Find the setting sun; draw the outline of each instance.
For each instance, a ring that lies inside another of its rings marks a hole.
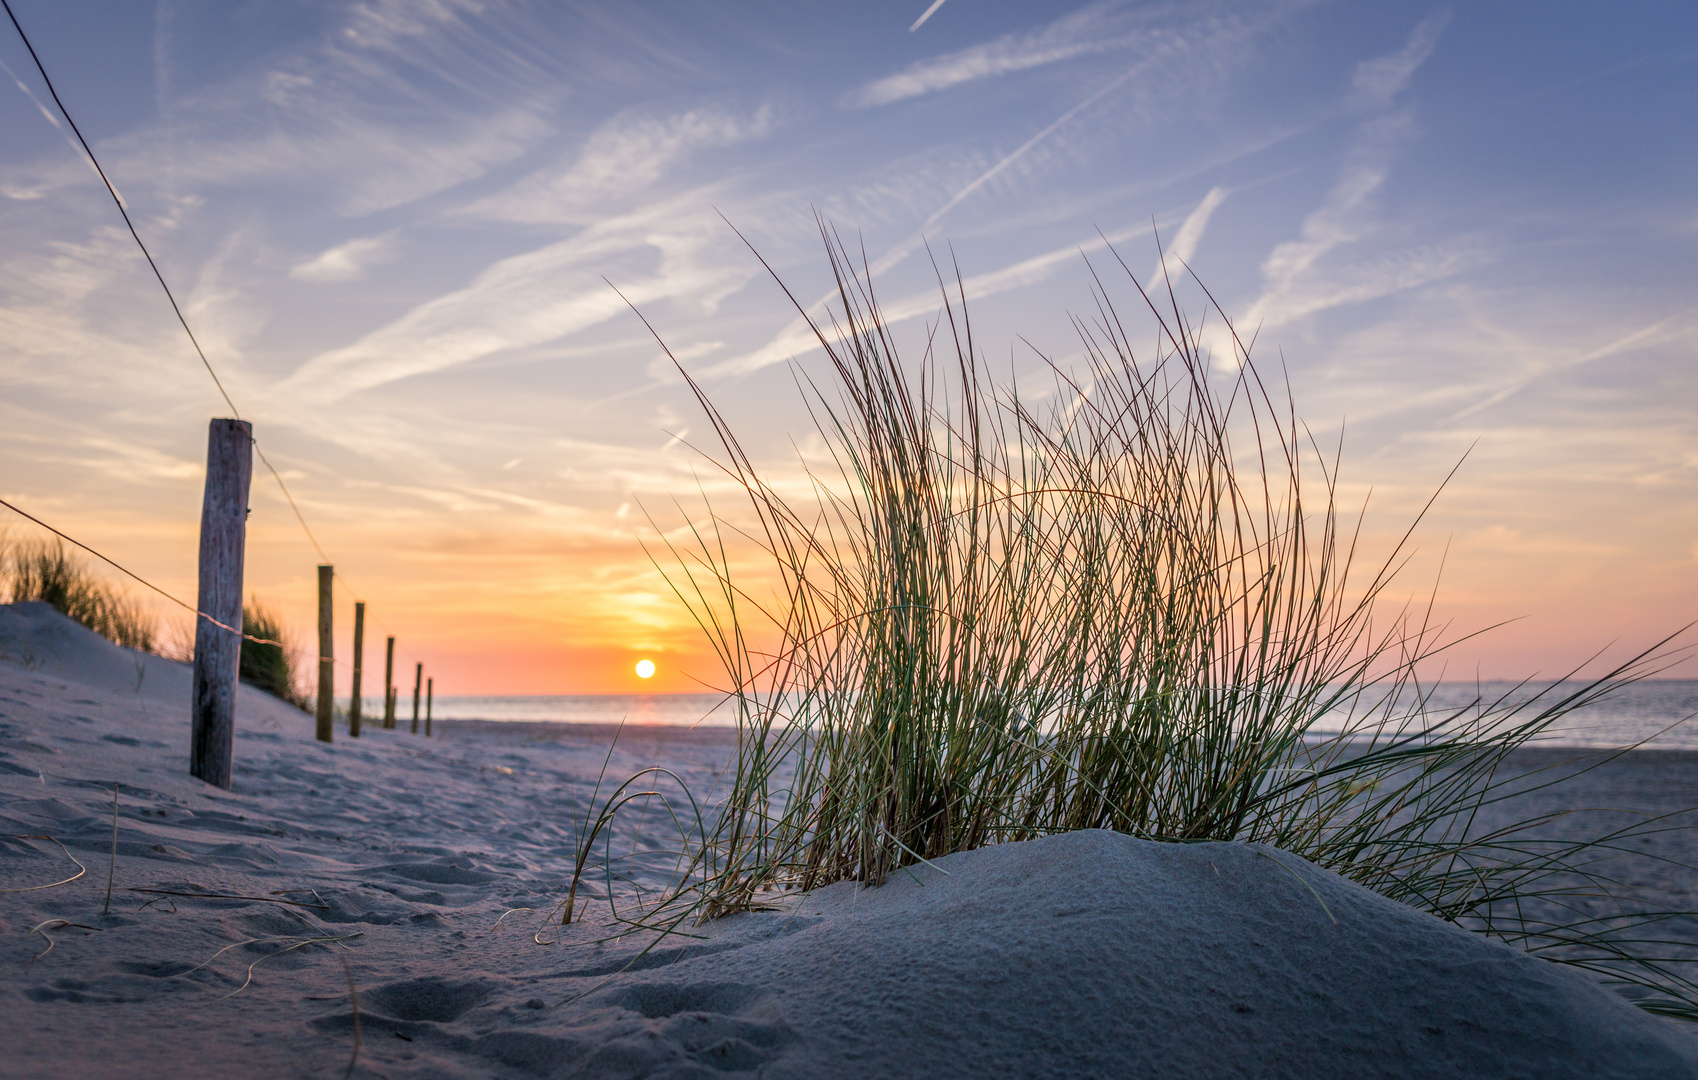
[[[656,670],[655,664],[650,659],[643,659],[638,662],[635,667],[636,674],[643,679],[647,679],[653,676]]]

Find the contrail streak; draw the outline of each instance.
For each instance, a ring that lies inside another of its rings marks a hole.
[[[985,172],[954,196],[927,219],[921,228],[922,233],[928,229],[947,212],[980,187],[1023,156],[1034,147],[1081,112],[1124,84],[1138,69],[1132,68],[1089,97],[1076,105]]]
[[[930,18],[943,4],[946,0],[935,0],[926,10],[912,25],[909,29],[910,33],[914,32]]]

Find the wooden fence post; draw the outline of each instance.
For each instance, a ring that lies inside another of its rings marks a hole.
[[[426,737],[431,737],[431,703],[433,695],[433,688],[434,678],[427,679],[426,693],[425,732]]]
[[[385,711],[382,725],[384,729],[395,729],[395,691],[393,679],[395,637],[391,634],[387,639],[385,669]]]
[[[318,641],[318,687],[316,736],[318,740],[329,743],[333,738],[333,686],[334,674],[332,620],[333,615],[332,596],[334,570],[332,565],[320,565],[318,569],[319,590]]]
[[[362,724],[362,703],[363,639],[365,608],[365,602],[356,602],[353,645],[353,660],[351,694],[349,713],[350,736],[356,738],[360,737]]]
[[[413,693],[413,704],[411,733],[415,735],[419,734],[420,706],[420,698],[422,687],[422,661],[416,664],[415,679],[415,685]]]
[[[200,532],[198,613],[196,620],[191,720],[190,774],[225,790],[232,787],[234,712],[241,641],[244,555],[253,444],[250,423],[236,419],[215,419],[210,422],[206,476]]]

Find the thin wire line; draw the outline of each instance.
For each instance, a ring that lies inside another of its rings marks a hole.
[[[128,214],[125,204],[61,99],[41,60],[7,0],[0,0],[11,22],[30,55],[53,100],[118,209],[129,231],[148,263],[181,325],[219,393],[237,419],[241,419],[240,411],[225,388],[193,332],[160,269]],[[102,560],[173,602],[224,629],[240,633],[165,592],[99,553],[10,504],[0,500],[7,507]],[[316,538],[278,470],[271,463],[255,439],[251,439],[255,452],[278,485],[297,521],[323,563],[333,562]],[[335,574],[357,597],[359,592],[341,574]],[[243,638],[265,644],[281,644],[243,634]]]
[[[252,440],[254,451],[277,482],[290,507],[312,545],[324,563],[331,563],[332,561],[319,544],[277,470],[268,460],[258,444],[257,439]]]
[[[101,560],[149,589],[213,625],[240,636],[245,640],[259,644],[290,648],[287,642],[257,637],[238,630],[220,621],[169,593],[100,552],[7,501],[0,498],[0,504],[65,541]],[[357,594],[352,585],[339,573],[333,572],[335,577]],[[333,663],[344,664],[349,662],[319,655],[318,660],[329,660]],[[390,628],[374,615],[374,620],[387,632]],[[416,657],[409,649],[405,655]]]
[[[114,202],[133,238],[146,259],[183,329],[221,396],[237,419],[241,419],[240,411],[225,388],[193,332],[160,269],[133,223],[121,198],[58,94],[41,60],[7,0],[0,0],[11,22],[30,55],[52,98]],[[321,560],[327,564],[332,561],[317,540],[278,471],[268,460],[255,439],[253,443],[256,454],[277,483],[293,513]]]
[[[377,624],[380,629],[388,636],[395,636],[400,639],[376,612],[368,609],[367,616],[369,620]],[[341,582],[358,601],[361,592],[340,572],[333,570],[334,579]],[[404,645],[399,647],[405,658],[415,663],[422,663],[419,654],[413,652],[409,645]]]
[[[78,140],[112,198],[132,236],[146,259],[190,341],[223,399],[239,420],[239,411],[216,373],[189,325],[153,257],[139,235],[118,193],[60,98],[43,64],[9,4],[9,0],[0,0],[11,22],[25,45],[53,100]]]
[[[7,501],[0,499],[0,504],[75,546],[103,561],[144,586],[212,624],[254,643],[286,647],[283,642],[249,635],[236,628],[223,623],[174,596],[96,550],[68,535]]]

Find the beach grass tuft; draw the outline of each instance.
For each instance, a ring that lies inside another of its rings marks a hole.
[[[243,632],[239,660],[239,676],[241,680],[305,711],[312,711],[313,697],[300,685],[298,651],[275,608],[252,597],[243,608]]]
[[[142,605],[120,589],[95,575],[84,562],[67,550],[62,540],[11,543],[0,533],[0,596],[8,603],[40,600],[116,644],[148,652],[158,652],[157,624]]]
[[[1579,841],[1546,839],[1544,818],[1484,829],[1478,815],[1528,784],[1501,766],[1565,715],[1666,663],[1668,639],[1593,679],[1438,712],[1420,675],[1449,645],[1424,604],[1395,600],[1389,590],[1409,558],[1415,521],[1387,554],[1364,563],[1363,521],[1340,510],[1338,451],[1329,456],[1303,425],[1286,386],[1265,378],[1219,305],[1193,277],[1207,321],[1188,318],[1171,278],[1148,290],[1117,256],[1093,272],[1092,314],[1073,319],[1084,353],[1076,368],[1049,361],[1041,393],[988,378],[960,285],[946,287],[918,363],[901,360],[867,269],[822,222],[837,301],[821,319],[790,298],[825,352],[830,382],[799,376],[832,467],[807,471],[812,496],[764,477],[702,387],[679,365],[720,442],[715,462],[747,495],[746,513],[713,507],[664,539],[657,560],[717,652],[739,720],[738,758],[674,899],[702,919],[760,907],[767,893],[854,881],[876,886],[900,868],[977,847],[1096,827],[1167,842],[1232,841],[1274,845],[1409,905],[1625,984],[1647,1009],[1698,1019],[1698,982],[1656,925],[1680,914],[1621,905],[1600,919],[1592,908],[1617,894],[1595,864],[1668,823],[1649,822]],[[769,566],[759,591],[733,572],[734,553],[754,543]]]

